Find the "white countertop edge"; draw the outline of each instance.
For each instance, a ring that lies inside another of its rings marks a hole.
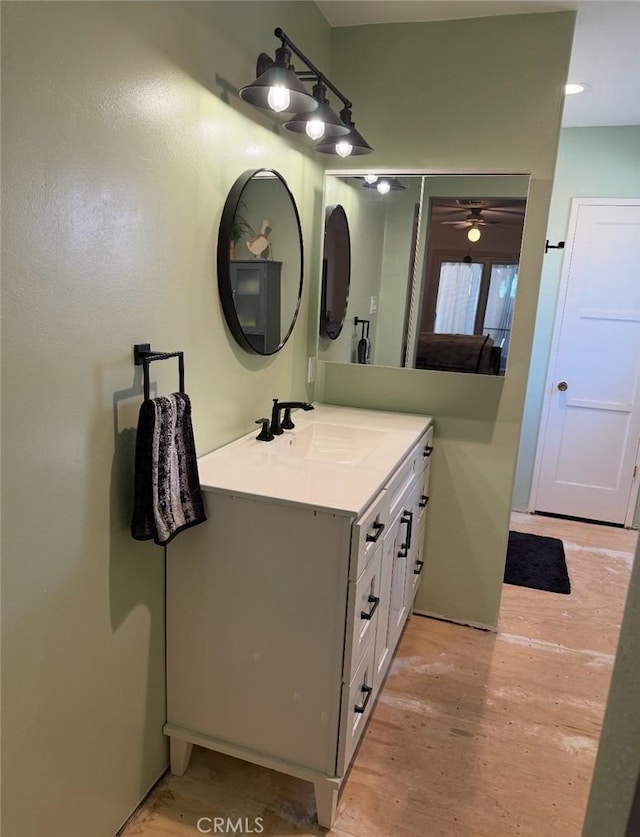
[[[316,512],[331,514],[336,516],[354,518],[360,514],[359,510],[340,507],[333,507],[326,505],[313,504],[301,501],[238,490],[232,490],[218,487],[201,485],[201,490],[206,494],[217,494],[227,496],[231,496],[256,501],[291,506]],[[382,490],[384,486],[380,486],[378,491]]]

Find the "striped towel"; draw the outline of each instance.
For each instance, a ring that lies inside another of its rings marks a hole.
[[[140,409],[136,440],[134,502],[131,535],[138,540],[153,539],[156,544],[165,546],[182,530],[205,521],[206,517],[200,488],[191,418],[191,402],[185,393],[174,394],[144,401]]]

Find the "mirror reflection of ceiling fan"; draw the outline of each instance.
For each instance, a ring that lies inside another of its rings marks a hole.
[[[481,227],[489,225],[501,225],[507,227],[517,227],[522,228],[524,213],[525,202],[508,200],[503,201],[487,199],[470,198],[466,199],[445,200],[441,201],[434,200],[433,209],[433,217],[438,223],[452,226],[456,229],[466,229],[468,238],[472,242],[477,242],[481,236]]]
[[[452,225],[459,229],[475,226],[498,224],[505,224],[511,226],[519,226],[522,222],[522,213],[517,213],[520,217],[520,222],[515,216],[517,214],[507,210],[474,208],[467,212],[464,218],[459,217],[451,220],[440,220],[439,223],[443,224]],[[454,210],[458,215],[460,210]]]

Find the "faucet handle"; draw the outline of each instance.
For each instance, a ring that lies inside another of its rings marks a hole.
[[[256,438],[257,440],[262,441],[270,441],[274,439],[274,435],[270,432],[269,425],[269,418],[261,418],[255,421],[256,424],[261,424],[262,426],[260,432]]]
[[[291,418],[291,408],[285,408],[284,417],[281,423],[281,428],[288,430],[294,429],[295,425]]]
[[[272,436],[272,437],[282,435],[283,431],[280,422],[280,413],[279,402],[277,398],[273,398],[273,403],[271,421],[269,432]]]

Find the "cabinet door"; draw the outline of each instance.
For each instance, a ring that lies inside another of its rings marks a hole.
[[[392,655],[392,649],[390,645],[390,609],[391,587],[394,558],[397,547],[397,539],[400,522],[400,513],[388,528],[385,534],[382,546],[382,558],[380,580],[380,601],[378,611],[378,621],[376,633],[375,650],[374,687],[377,692],[391,661]]]
[[[388,643],[392,654],[394,651],[408,613],[408,605],[406,589],[410,555],[411,534],[413,515],[412,508],[407,501],[398,516],[398,525],[392,555],[391,586],[389,600],[389,628]]]
[[[253,260],[255,261],[232,261],[229,266],[234,304],[240,326],[254,348],[261,353],[272,353],[281,341],[280,328],[281,313],[280,262]]]
[[[423,473],[422,478],[411,494],[407,501],[407,508],[411,514],[411,529],[408,547],[407,564],[407,573],[405,581],[405,596],[406,618],[410,614],[417,585],[423,565],[423,546],[425,526],[426,498],[428,499],[428,470]]]
[[[420,536],[420,542],[416,545],[415,558],[412,564],[413,570],[409,567],[408,580],[410,586],[408,606],[410,611],[413,609],[413,605],[417,591],[422,579],[422,572],[424,565],[424,528]]]
[[[264,267],[259,263],[234,262],[231,266],[231,283],[235,307],[239,322],[245,334],[263,336],[265,329]]]
[[[416,526],[418,531],[424,527],[429,500],[429,487],[430,467],[427,465],[421,476],[421,487],[417,501],[416,517],[417,515]]]

